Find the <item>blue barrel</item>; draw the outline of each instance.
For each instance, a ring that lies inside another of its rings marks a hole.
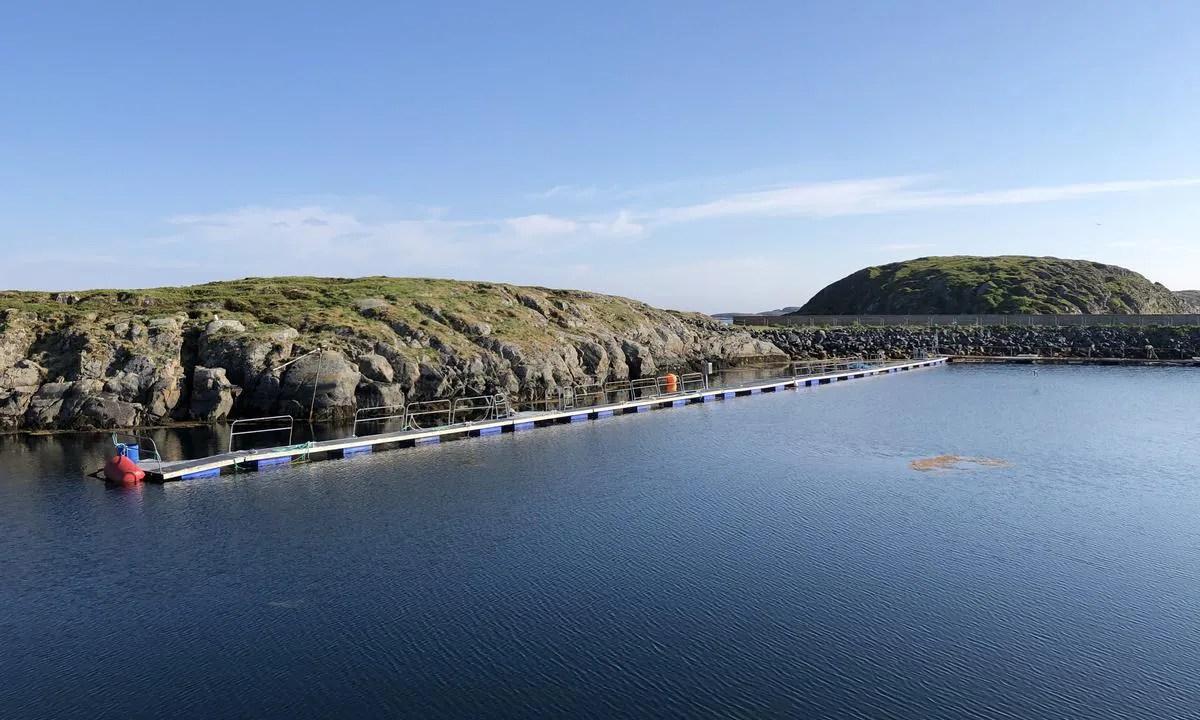
[[[118,447],[119,454],[128,458],[135,463],[138,463],[140,459],[140,452],[138,444],[119,444]]]

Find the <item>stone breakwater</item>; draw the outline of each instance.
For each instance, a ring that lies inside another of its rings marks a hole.
[[[893,358],[910,357],[914,352],[936,350],[943,354],[972,356],[1037,354],[1075,357],[1146,358],[1150,347],[1157,358],[1174,359],[1200,356],[1200,327],[1023,327],[984,326],[927,328],[907,327],[849,327],[781,329],[769,328],[756,331],[756,336],[796,358],[818,358],[876,354],[882,352]]]

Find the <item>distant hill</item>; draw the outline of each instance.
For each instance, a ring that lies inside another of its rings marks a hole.
[[[795,313],[802,308],[795,306],[789,306],[780,309],[754,313],[733,312],[712,314],[711,317],[729,322],[735,317],[756,316],[780,316]]]
[[[1025,256],[950,256],[922,258],[865,268],[823,288],[796,314],[972,314],[1005,313],[1067,314],[1151,314],[1185,312],[1187,307],[1185,298],[1131,270],[1091,261]]]
[[[1183,291],[1176,291],[1173,293],[1184,305],[1184,311],[1192,313],[1200,313],[1200,290],[1187,290]]]

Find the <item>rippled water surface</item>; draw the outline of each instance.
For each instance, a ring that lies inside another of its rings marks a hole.
[[[0,718],[595,717],[1180,718],[1200,715],[1200,373],[1183,369],[949,368],[803,390],[222,478],[116,491],[80,476],[102,464],[106,437],[0,440]],[[911,460],[943,454],[997,458],[1012,464],[923,473],[909,469]]]

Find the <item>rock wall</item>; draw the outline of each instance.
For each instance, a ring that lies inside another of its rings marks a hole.
[[[956,355],[1013,355],[1037,353],[1050,355],[1082,357],[1147,357],[1147,346],[1152,347],[1156,357],[1180,359],[1200,356],[1200,327],[984,327],[950,328],[864,327],[765,329],[756,332],[757,336],[797,358],[822,358],[873,354],[883,352],[894,358],[906,358],[919,351],[937,349],[940,353]]]
[[[698,315],[661,311],[623,299],[559,291],[512,293],[498,285],[500,301],[470,318],[431,304],[419,307],[420,320],[406,319],[393,302],[363,302],[357,309],[357,324],[308,326],[303,331],[274,322],[221,319],[210,311],[156,315],[141,313],[109,318],[93,313],[47,316],[15,308],[0,312],[0,430],[71,430],[127,427],[185,421],[216,422],[234,418],[284,414],[307,418],[311,403],[319,420],[351,418],[357,408],[458,396],[505,393],[518,402],[555,393],[561,386],[650,376],[669,369],[698,368],[707,360],[730,365],[745,357],[783,354],[766,340]],[[603,314],[618,301],[619,323]]]

